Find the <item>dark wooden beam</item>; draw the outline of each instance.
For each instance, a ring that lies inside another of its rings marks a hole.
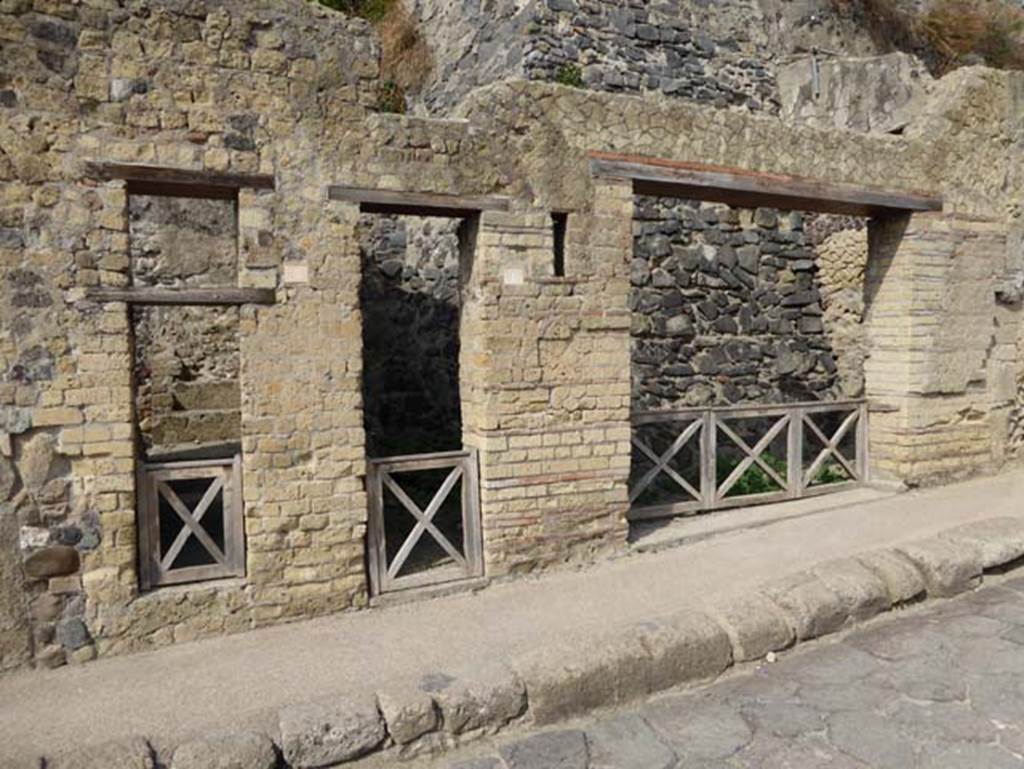
[[[456,217],[462,217],[483,211],[507,211],[509,207],[509,198],[498,196],[461,196],[437,193],[423,193],[357,188],[333,185],[328,188],[328,196],[330,200],[359,203],[361,212],[368,213]]]
[[[130,194],[143,194],[196,197],[233,198],[239,189],[275,189],[274,175],[256,174],[226,173],[132,164],[97,162],[86,162],[85,175],[89,178],[107,181],[114,180],[126,180]]]
[[[632,180],[636,194],[706,200],[741,207],[765,207],[836,214],[863,216],[920,211],[941,211],[943,203],[941,196],[913,191],[892,190],[874,187],[830,183],[802,177],[754,172],[736,168],[598,152],[591,152],[590,156],[591,172],[595,176],[626,178]]]
[[[101,302],[118,301],[143,305],[231,305],[254,304],[274,304],[276,299],[275,289],[255,288],[187,288],[165,287],[93,287],[86,289],[86,298]]]

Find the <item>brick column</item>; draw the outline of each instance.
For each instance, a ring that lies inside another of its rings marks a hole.
[[[466,444],[479,448],[484,547],[488,575],[528,570],[559,562],[587,558],[600,550],[622,546],[625,541],[626,484],[629,468],[629,324],[627,271],[631,248],[632,189],[627,182],[603,182],[596,190],[592,209],[569,216],[565,277],[554,277],[551,218],[547,211],[518,214],[487,213],[482,217],[471,279],[466,288],[462,326],[463,419]]]
[[[353,205],[328,203],[314,235],[307,239],[301,261],[284,261],[281,286],[275,306],[245,308],[242,325],[242,408],[244,493],[246,505],[247,575],[254,607],[252,624],[270,623],[282,617],[312,615],[366,604],[364,541],[367,505],[363,481],[365,458],[361,392],[362,344],[358,295],[360,263],[355,231],[359,208]]]
[[[993,469],[1005,446],[1007,405],[998,385],[1011,342],[996,332],[995,279],[1005,260],[1005,226],[1001,223],[966,219],[940,214],[918,214],[906,217],[871,220],[870,255],[865,284],[866,316],[869,356],[865,364],[866,392],[871,403],[870,464],[872,479],[914,484],[944,481]]]

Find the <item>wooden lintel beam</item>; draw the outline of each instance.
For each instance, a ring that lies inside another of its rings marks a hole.
[[[328,188],[329,200],[358,203],[361,212],[368,213],[455,217],[462,217],[484,211],[507,211],[509,207],[509,198],[498,196],[463,196],[435,193],[425,193],[357,188],[333,185]]]
[[[240,188],[270,190],[276,188],[274,175],[261,174],[226,173],[135,164],[96,162],[86,162],[85,175],[89,178],[106,181],[121,180],[128,182],[129,191],[136,194],[170,195],[200,197],[230,197],[235,195]]]
[[[142,305],[232,305],[255,304],[274,304],[276,299],[275,289],[255,288],[187,288],[165,287],[93,287],[86,290],[86,298],[101,302],[118,301]]]
[[[889,213],[942,210],[943,200],[938,195],[873,187],[829,183],[801,177],[753,172],[741,169],[598,152],[591,152],[590,157],[591,175],[631,179],[637,194],[707,200],[742,207],[766,207],[847,215],[866,216]]]

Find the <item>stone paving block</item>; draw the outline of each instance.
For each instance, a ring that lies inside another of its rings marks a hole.
[[[474,671],[472,679],[453,679],[433,694],[441,714],[442,726],[445,731],[455,734],[482,728],[501,726],[523,714],[526,709],[526,690],[522,680],[515,672],[502,665],[491,665]]]
[[[982,566],[986,569],[1001,566],[1024,556],[1024,520],[1010,517],[999,517],[968,523],[943,532],[939,536],[956,544],[964,544],[979,550]]]
[[[872,767],[912,767],[916,765],[915,752],[910,742],[890,720],[876,713],[868,712],[844,712],[832,714],[828,720],[828,733],[831,743],[840,750]]]
[[[433,697],[424,691],[410,686],[378,693],[379,706],[387,727],[388,733],[397,744],[407,744],[427,733],[436,730],[440,724],[440,714]]]
[[[725,629],[710,616],[701,612],[691,610],[674,614],[659,620],[637,624],[635,629],[641,643],[650,656],[645,672],[647,693],[661,691],[683,683],[714,678],[732,664],[732,646]]]
[[[586,730],[590,759],[590,769],[673,769],[676,765],[676,754],[657,735],[647,722],[635,714],[626,714],[600,721]]]
[[[940,537],[932,537],[919,540],[899,546],[896,550],[906,555],[921,571],[925,579],[927,595],[932,596],[951,596],[972,588],[980,583],[983,566],[980,551],[970,543],[962,542],[955,543]]]
[[[152,749],[147,740],[140,736],[136,736],[91,747],[87,747],[55,757],[47,757],[45,765],[47,769],[154,769],[154,758]]]
[[[996,676],[986,673],[970,673],[964,678],[970,691],[970,703],[972,710],[988,720],[1004,724],[1024,724],[1024,685],[1018,677],[1002,675]]]
[[[277,757],[273,743],[266,735],[252,732],[221,732],[179,746],[174,752],[170,769],[274,769],[277,765]]]
[[[892,608],[886,584],[874,573],[854,558],[844,558],[825,562],[812,569],[812,573],[816,576],[845,603],[845,610],[851,620],[863,621]]]
[[[500,758],[494,757],[485,757],[456,762],[450,765],[448,769],[506,769],[504,762]]]
[[[540,725],[553,723],[594,709],[628,701],[647,694],[651,666],[651,656],[634,629],[626,629],[594,639],[590,644],[547,647],[518,657],[512,664],[526,685],[530,712],[533,722]]]
[[[1024,593],[1024,576],[1019,577],[1013,577],[1000,583],[1000,587],[1007,589],[1013,590],[1019,593]]]
[[[965,701],[949,702],[920,702],[903,700],[888,711],[887,715],[900,725],[901,730],[914,739],[924,743],[939,743],[943,741],[962,741],[997,742],[1002,731],[996,724],[973,711],[969,703]]]
[[[755,699],[743,705],[741,712],[749,723],[756,726],[756,730],[761,733],[767,733],[779,738],[794,739],[820,731],[824,725],[824,716],[816,709],[804,704],[791,702],[762,701]]]
[[[905,554],[889,549],[881,549],[856,556],[857,560],[880,578],[885,585],[892,605],[896,605],[914,600],[925,593],[926,587],[924,576],[918,568]]]
[[[764,593],[783,610],[798,640],[802,641],[835,632],[842,627],[848,618],[847,607],[844,601],[817,577],[809,572],[801,572],[769,583],[765,588]]]
[[[347,702],[340,699],[323,700],[289,707],[282,710],[279,715],[282,751],[287,762],[296,769],[312,769],[351,760],[371,751],[382,743],[386,735],[385,726],[375,698],[363,698]]]
[[[739,766],[745,769],[869,769],[864,764],[843,754],[833,746],[822,736],[817,734],[797,740],[780,738],[758,733],[750,745],[744,749],[735,766]],[[718,765],[713,765],[711,769],[719,769]]]
[[[690,761],[709,761],[726,759],[743,749],[752,739],[753,733],[749,726],[735,708],[708,702],[685,696],[674,696],[657,700],[645,706],[641,711],[644,718],[679,756],[681,766],[691,766]]]
[[[919,765],[921,769],[1020,769],[1024,764],[1017,756],[1000,746],[966,741],[955,745],[943,745],[925,748]]]
[[[498,750],[508,769],[588,769],[588,749],[584,732],[577,730],[562,730],[564,731],[544,732],[503,746]]]
[[[708,611],[726,632],[731,642],[733,658],[738,663],[762,658],[770,652],[781,650],[791,645],[796,637],[785,616],[777,605],[761,594],[755,593],[747,596],[739,596],[723,601]]]

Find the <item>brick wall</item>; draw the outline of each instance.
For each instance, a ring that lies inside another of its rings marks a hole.
[[[992,275],[1004,269],[1008,165],[1016,76],[973,71],[954,77],[939,95],[927,136],[871,137],[787,126],[774,119],[651,98],[639,99],[531,83],[494,84],[473,94],[455,120],[374,114],[377,59],[367,27],[298,1],[290,5],[209,1],[206,5],[167,3],[145,15],[45,2],[1,15],[4,126],[0,130],[0,255],[5,289],[0,298],[0,579],[2,666],[55,665],[367,604],[363,542],[366,520],[358,205],[326,200],[329,184],[421,192],[507,196],[509,212],[484,212],[470,229],[476,251],[463,253],[460,374],[464,442],[479,451],[486,573],[499,576],[587,558],[625,544],[626,479],[629,471],[631,183],[591,177],[587,152],[599,150],[726,165],[828,181],[943,192],[949,216],[915,217],[907,227],[882,226],[869,268],[868,323],[872,331],[866,389],[876,403],[872,436],[880,473],[924,481],[955,467],[979,470],[1000,461],[1009,369],[1016,369],[1017,318],[992,303]],[[88,287],[126,285],[130,267],[126,186],[89,178],[85,161],[130,162],[195,170],[272,173],[277,189],[238,192],[238,286],[274,289],[276,304],[243,308],[239,320],[241,422],[247,558],[245,579],[139,592],[129,313],[125,303],[90,301]],[[553,276],[551,211],[569,211],[565,277]]]
[[[1012,393],[1001,392],[998,368],[1015,355],[1016,326],[999,324],[993,288],[1005,254],[1005,227],[997,222],[954,216],[922,214],[873,223],[866,286],[866,320],[870,353],[866,366],[867,394],[872,403],[872,469],[878,479],[898,479],[915,484],[960,478],[996,469],[1001,465],[1008,432],[1007,419]]]
[[[357,605],[364,592],[361,557],[360,528],[361,479],[362,441],[358,418],[358,372],[335,340],[359,328],[355,291],[358,257],[314,286],[293,291],[281,282],[299,266],[321,280],[312,257],[345,259],[316,205],[323,185],[296,162],[311,155],[322,119],[344,125],[375,99],[376,52],[365,25],[300,4],[284,11],[277,3],[171,2],[145,13],[61,3],[17,4],[0,15],[5,120],[0,157],[4,219],[0,249],[3,276],[0,411],[3,433],[3,592],[12,612],[2,626],[3,665],[50,665],[248,627],[273,619]],[[242,363],[243,438],[250,581],[202,585],[140,595],[136,570],[135,448],[129,314],[124,304],[89,302],[83,292],[93,285],[123,286],[130,280],[128,202],[123,182],[97,183],[86,178],[83,163],[90,160],[140,163],[198,170],[276,173],[279,194],[240,193],[236,285],[282,287],[281,306],[241,313],[241,348],[269,357]],[[283,389],[298,371],[309,377],[306,386]],[[337,361],[319,355],[327,348],[337,350]],[[292,366],[279,354],[287,347]]]
[[[464,425],[467,443],[480,449],[481,498],[488,568],[494,573],[528,570],[591,555],[621,545],[625,534],[625,481],[629,467],[629,326],[627,265],[621,254],[629,247],[632,198],[628,185],[597,189],[592,211],[571,218],[567,235],[566,278],[553,277],[552,220],[547,212],[512,215],[486,213],[482,219],[472,293],[477,304],[464,318],[463,382],[476,382],[469,399],[464,389]]]

